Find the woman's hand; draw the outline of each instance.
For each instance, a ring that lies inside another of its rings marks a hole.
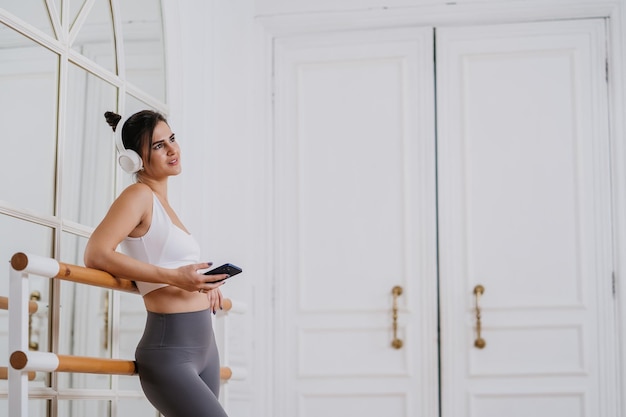
[[[220,289],[218,287],[207,292],[207,297],[209,301],[210,306],[213,312],[214,315],[218,309],[222,310],[222,301],[223,297]]]
[[[170,279],[166,281],[175,286],[191,292],[197,291],[209,293],[208,292],[215,289],[224,284],[224,281],[214,282],[227,277],[226,275],[210,275],[210,276],[198,273],[198,270],[206,269],[210,267],[213,263],[201,263],[199,264],[192,264],[180,267],[172,271],[174,276]],[[221,292],[220,294],[220,304],[221,302]]]

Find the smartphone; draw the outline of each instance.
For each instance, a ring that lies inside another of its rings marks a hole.
[[[215,275],[226,274],[230,277],[238,274],[242,272],[242,269],[230,263],[227,263],[208,271],[203,274],[206,275]],[[211,283],[216,282],[220,282],[228,278],[224,278],[216,281],[210,281]]]

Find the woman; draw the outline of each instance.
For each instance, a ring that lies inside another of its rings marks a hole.
[[[222,296],[219,288],[223,283],[206,282],[222,279],[227,275],[206,276],[197,272],[208,267],[212,264],[199,262],[200,248],[168,203],[167,194],[168,177],[181,173],[180,148],[165,118],[157,112],[146,110],[132,115],[122,126],[121,135],[124,149],[120,149],[121,155],[133,151],[137,153],[138,165],[131,171],[136,171],[136,182],[125,189],[115,201],[88,241],[84,257],[85,266],[106,271],[113,275],[135,281],[147,310],[147,320],[145,330],[136,350],[136,362],[142,387],[149,401],[166,417],[226,417],[225,413],[218,401],[219,385],[219,358],[212,327],[211,313],[221,308]],[[105,116],[114,133],[122,117],[108,111]],[[119,244],[124,253],[116,252]]]

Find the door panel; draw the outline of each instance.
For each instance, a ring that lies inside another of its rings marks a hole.
[[[606,103],[604,20],[582,20],[437,30],[437,155],[434,151],[432,29],[383,30],[279,39],[275,45],[275,113],[276,347],[276,402],[281,416],[348,415],[438,416],[436,304],[440,302],[441,416],[615,416],[613,313],[608,122]],[[398,337],[406,343],[400,350],[392,349],[392,286],[405,289],[398,299]],[[476,348],[478,306],[485,349]],[[486,290],[477,300],[472,292],[478,283]],[[439,258],[439,295],[437,291],[437,254]]]
[[[388,415],[412,417],[437,415],[436,262],[434,122],[432,63],[432,28],[362,32],[281,39],[276,42],[276,120],[275,165],[277,248],[277,391],[280,416],[373,416]],[[401,349],[392,348],[392,287],[402,285],[403,292],[398,298],[398,336],[405,343]]]
[[[607,131],[604,24],[601,19],[437,30],[438,158],[442,382],[442,416],[605,416],[612,415],[611,390],[599,390],[610,379],[612,311],[613,306],[610,219],[609,141]],[[474,347],[478,329],[475,306],[478,302],[485,348]],[[485,289],[477,301],[472,291],[478,283]]]

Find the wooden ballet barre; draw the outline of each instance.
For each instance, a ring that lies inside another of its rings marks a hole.
[[[134,281],[123,278],[117,278],[106,272],[90,268],[60,262],[50,259],[54,262],[58,264],[58,272],[54,270],[55,274],[49,278],[56,278],[78,283],[116,290],[134,293],[139,293]],[[28,267],[28,255],[19,251],[13,255],[11,259],[11,267],[17,271],[22,271]],[[227,312],[234,306],[230,299],[226,298],[222,300],[222,309]],[[4,297],[0,297],[0,309],[8,309],[8,298]],[[29,312],[35,312],[38,308],[36,302],[30,300],[29,305]],[[3,302],[2,298],[6,299]],[[30,311],[34,308],[34,311]]]
[[[220,367],[220,378],[222,381],[226,381],[231,379],[233,373],[231,368],[229,367]]]
[[[8,310],[9,298],[4,296],[0,296],[0,309],[4,310]],[[28,308],[28,313],[30,314],[34,314],[38,309],[38,305],[36,301],[29,301]]]
[[[73,265],[51,260],[58,264],[58,270],[53,275],[47,277],[61,279],[73,282],[133,293],[137,293],[138,289],[132,280],[121,278],[117,278],[106,272],[99,270]],[[24,271],[29,265],[29,260],[27,254],[20,252],[13,255],[11,259],[11,267],[17,271]]]
[[[28,416],[29,394],[31,387],[28,381],[36,378],[36,372],[62,372],[129,375],[137,375],[137,363],[132,360],[84,357],[65,355],[59,355],[49,352],[30,351],[28,345],[29,330],[28,325],[31,315],[41,306],[33,299],[33,294],[29,292],[29,275],[34,275],[47,278],[55,278],[98,287],[138,294],[138,289],[132,280],[125,278],[117,278],[103,271],[64,263],[47,257],[19,252],[13,255],[10,262],[8,298],[0,296],[0,308],[8,309],[8,319],[10,363],[10,368],[0,368],[0,378],[8,379],[8,416]],[[231,380],[242,380],[247,378],[246,369],[220,367],[220,379],[225,382]],[[224,312],[243,313],[246,305],[224,298],[220,310]]]
[[[223,300],[222,298],[222,310],[224,311],[228,311],[232,309],[233,305],[232,300],[228,298],[224,298]]]
[[[8,378],[8,367],[0,367],[0,380],[7,380]],[[33,380],[34,380],[36,376],[36,372],[32,371],[29,371],[28,374],[28,380],[32,381]]]
[[[34,371],[57,372],[72,372],[102,374],[132,375],[136,374],[136,366],[134,361],[116,359],[94,358],[64,355],[58,355],[48,352],[34,352],[14,351],[10,357],[10,363],[13,368],[19,370]]]
[[[101,358],[85,357],[66,355],[59,355],[47,352],[34,352],[14,351],[10,357],[10,363],[13,368],[18,370],[33,371],[56,372],[67,372],[101,374],[130,375],[137,375],[136,362],[131,360]],[[229,380],[232,376],[232,370],[228,367],[220,367],[220,376],[221,380]]]
[[[134,281],[123,278],[117,278],[106,272],[90,268],[73,265],[53,260],[50,260],[58,263],[58,272],[49,278],[56,278],[78,283],[116,290],[134,293],[139,293]],[[11,259],[11,267],[17,271],[24,271],[28,266],[28,255],[19,251],[13,255]],[[229,299],[222,299],[222,306],[224,311],[229,311],[232,307],[232,301]],[[2,299],[7,297],[0,297],[0,309],[8,309],[8,299],[6,299],[6,307],[2,307]],[[29,312],[34,303],[36,312],[37,305],[36,302],[29,302]]]

